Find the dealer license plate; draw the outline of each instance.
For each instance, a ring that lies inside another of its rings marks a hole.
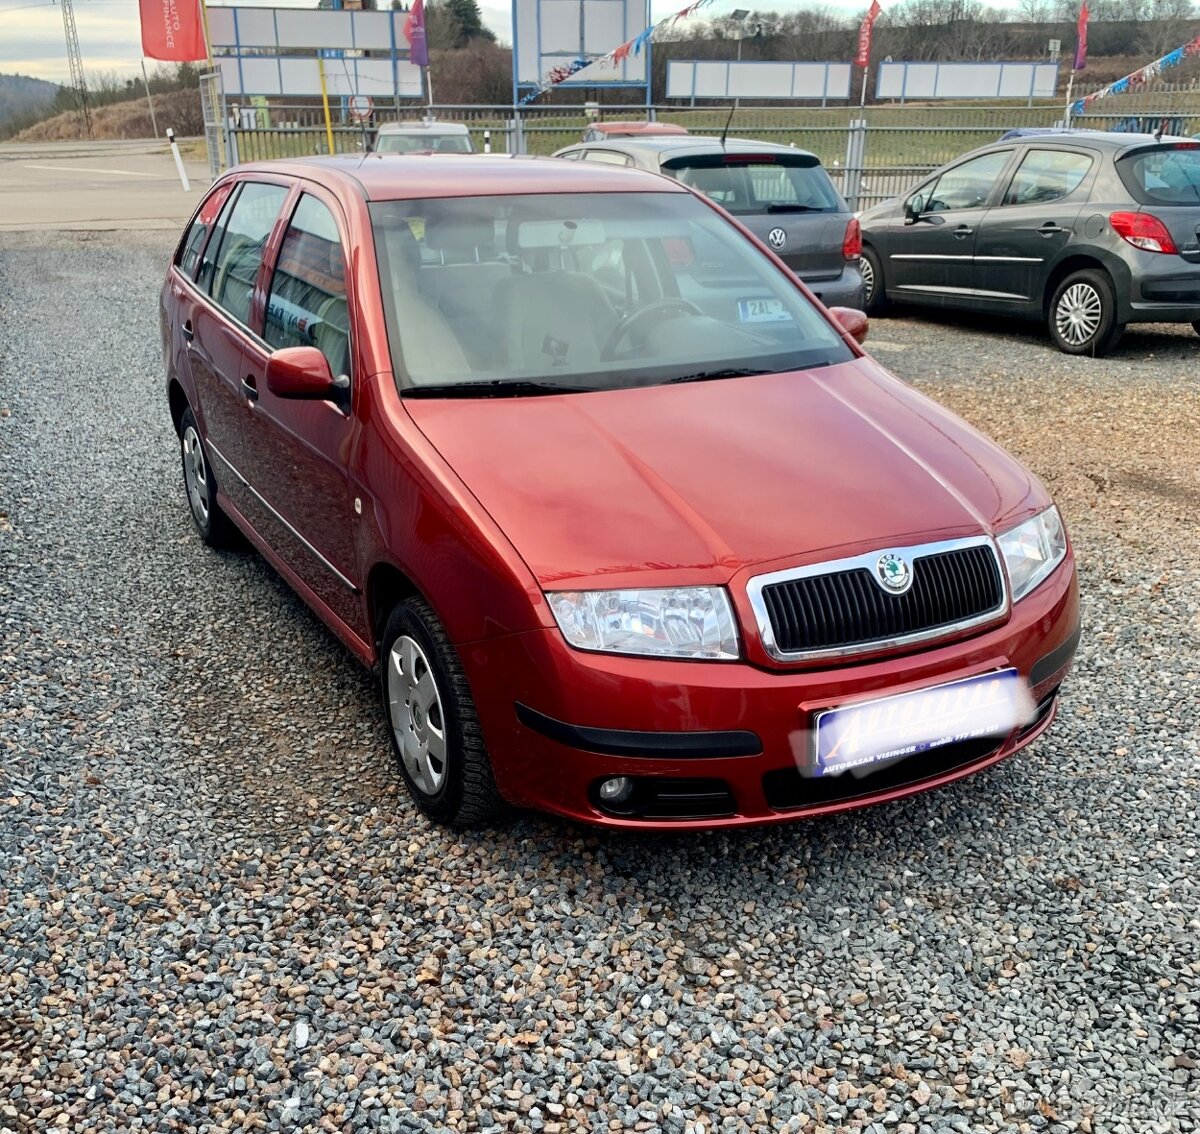
[[[899,695],[823,711],[816,715],[814,776],[835,775],[874,764],[892,761],[954,743],[987,736],[1003,736],[1030,718],[1028,689],[1015,669],[1007,669]]]
[[[759,298],[738,300],[738,311],[739,321],[746,323],[781,322],[793,320],[782,300],[770,298]]]

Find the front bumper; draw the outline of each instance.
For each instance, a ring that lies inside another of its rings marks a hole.
[[[1054,718],[1057,690],[1070,667],[1079,626],[1078,588],[1071,558],[1014,609],[1007,622],[963,640],[883,659],[823,668],[641,659],[571,650],[556,630],[536,631],[473,644],[461,650],[499,788],[511,802],[597,825],[651,829],[737,826],[789,821],[894,799],[946,783],[997,762],[1034,739]],[[1029,726],[1007,737],[947,747],[912,756],[858,779],[848,775],[810,779],[799,772],[809,764],[812,715],[825,708],[940,684],[1012,665],[1028,682],[1040,713]],[[602,808],[596,791],[601,780],[614,776],[633,776],[641,791],[658,800],[647,814],[617,815]]]

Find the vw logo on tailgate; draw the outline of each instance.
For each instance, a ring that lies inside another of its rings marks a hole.
[[[767,240],[771,248],[777,252],[785,248],[787,241],[787,236],[784,229],[777,227],[770,230],[767,236]]]

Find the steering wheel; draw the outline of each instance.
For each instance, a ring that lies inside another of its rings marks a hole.
[[[601,352],[601,360],[606,361],[614,361],[616,354],[616,349],[624,339],[647,324],[645,330],[676,315],[685,314],[703,316],[704,312],[697,304],[680,297],[667,297],[652,302],[628,314],[620,320],[609,336]]]

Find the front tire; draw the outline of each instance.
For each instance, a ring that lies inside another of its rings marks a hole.
[[[191,516],[195,527],[202,540],[207,546],[218,549],[233,546],[237,539],[236,529],[217,501],[217,484],[193,413],[189,406],[184,412],[180,421],[179,433],[183,479]]]
[[[392,746],[408,789],[416,803],[433,821],[456,827],[467,827],[483,823],[503,813],[506,806],[497,789],[466,677],[454,648],[431,607],[416,596],[398,604],[387,621],[381,645],[381,693]]]
[[[1059,350],[1068,354],[1098,357],[1108,354],[1121,338],[1124,328],[1117,320],[1115,293],[1111,279],[1103,271],[1087,269],[1073,273],[1060,282],[1052,296],[1047,319],[1050,336]]]
[[[860,269],[863,279],[863,310],[869,315],[879,315],[885,310],[887,303],[884,286],[882,264],[878,254],[873,248],[864,245],[860,258]]]

